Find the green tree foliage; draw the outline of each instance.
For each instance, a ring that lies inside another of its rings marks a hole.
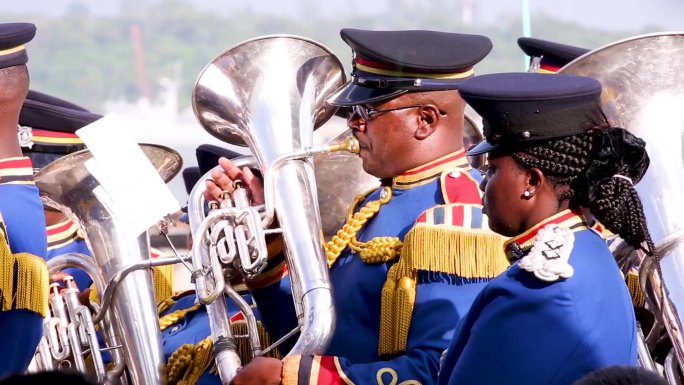
[[[180,81],[179,106],[187,109],[195,79],[204,66],[220,53],[241,41],[261,35],[281,33],[302,35],[321,42],[336,52],[348,68],[352,55],[339,37],[339,30],[344,27],[376,29],[428,29],[485,34],[495,43],[493,51],[478,68],[479,73],[523,70],[523,56],[516,43],[521,31],[519,19],[515,17],[504,18],[496,25],[462,24],[460,0],[395,0],[391,9],[384,14],[364,14],[362,0],[349,1],[348,12],[321,18],[312,0],[300,0],[299,8],[309,11],[296,18],[259,14],[239,9],[229,14],[202,11],[180,0],[166,0],[151,2],[143,0],[125,0],[117,18],[94,17],[85,6],[73,5],[62,17],[52,18],[36,15],[0,14],[0,21],[32,21],[38,26],[38,34],[29,47],[32,88],[69,99],[95,111],[101,111],[105,100],[126,100],[134,103],[141,95],[141,72],[137,65],[131,30],[133,26],[139,26],[143,56],[137,58],[144,66],[144,74],[153,99],[159,90],[158,79],[165,77]],[[534,36],[589,48],[594,48],[644,31],[619,34],[587,29],[547,17],[532,19]]]

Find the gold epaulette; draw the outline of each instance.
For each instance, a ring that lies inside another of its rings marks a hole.
[[[640,285],[639,280],[638,272],[635,270],[630,270],[626,276],[626,283],[634,306],[639,307],[644,307],[646,302],[645,297]]]
[[[173,285],[173,278],[175,269],[175,265],[162,265],[153,267],[153,281],[155,296],[156,301],[159,302],[165,299],[170,297],[174,294]]]
[[[477,278],[489,279],[493,278],[508,268],[509,264],[503,252],[504,237],[483,228],[471,228],[456,224],[417,223],[406,236],[399,260],[389,271],[382,292],[379,355],[391,355],[406,351],[408,334],[415,302],[417,276],[419,271],[444,273],[466,279]],[[457,205],[466,209],[481,209],[479,205]]]
[[[0,230],[0,304],[2,312],[17,309],[28,310],[46,317],[48,309],[49,284],[47,266],[43,258],[27,253],[12,253],[4,231]]]
[[[173,296],[175,293],[173,285],[174,279],[175,265],[171,264],[167,265],[162,265],[153,267],[153,282],[156,301],[159,302],[166,298]],[[165,257],[169,255],[169,254],[154,248],[150,248],[150,254],[151,258]]]

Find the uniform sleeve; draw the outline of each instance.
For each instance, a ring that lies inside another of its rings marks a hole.
[[[38,190],[33,181],[33,171],[31,162],[29,158],[23,157],[0,160],[0,211],[4,224],[4,228],[12,253],[28,253],[45,259],[47,250],[47,235],[43,207]]]
[[[361,364],[353,364],[341,357],[329,356],[295,356],[286,358],[283,373],[283,384],[369,384],[436,384],[440,356],[452,338],[455,326],[461,318],[468,310],[478,292],[484,287],[485,283],[462,279],[445,274],[421,272],[418,277],[418,285],[416,289],[416,302],[407,344],[407,349],[404,353],[387,360]]]
[[[25,157],[0,160],[0,246],[2,253],[0,262],[0,310],[25,309],[44,316],[47,310],[48,278],[45,258],[47,251],[47,235],[42,203],[32,177],[33,168],[30,159]]]
[[[528,287],[518,290],[499,285],[490,290],[474,305],[473,309],[477,313],[469,315],[470,322],[465,322],[458,331],[454,346],[450,347],[445,360],[446,367],[454,367],[441,374],[448,376],[448,380],[440,378],[440,384],[502,384],[506,383],[527,384],[552,383],[558,369],[572,352],[577,349],[583,337],[575,325],[577,319],[572,316],[571,301],[563,294],[560,285],[535,292],[548,292],[550,288],[559,295],[542,297],[534,292],[548,284],[530,279],[521,284]]]

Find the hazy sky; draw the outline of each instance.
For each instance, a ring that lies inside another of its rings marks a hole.
[[[257,13],[267,13],[298,18],[304,24],[315,14],[332,19],[337,15],[349,12],[353,15],[374,16],[378,18],[389,17],[390,4],[394,7],[399,7],[403,4],[430,6],[439,7],[439,3],[448,5],[455,18],[460,18],[462,12],[453,11],[458,4],[472,4],[472,22],[493,25],[520,15],[521,0],[319,0],[182,0],[194,4],[199,8],[221,14],[229,14],[235,10],[249,9]],[[684,0],[529,0],[531,14],[538,16],[547,15],[559,20],[579,24],[592,29],[615,32],[624,31],[625,33],[644,30],[655,31],[684,31]],[[134,8],[156,3],[163,0],[0,0],[0,20],[7,21],[21,18],[21,13],[41,14],[50,17],[61,17],[73,4],[79,4],[88,8],[94,16],[116,17],[122,7]],[[164,144],[175,148],[183,154],[187,167],[196,164],[194,149],[201,143],[221,144],[204,132],[194,120],[171,134],[167,126],[157,125],[166,130],[163,134],[153,131],[145,132],[146,137],[136,138],[140,141]],[[183,201],[185,193],[179,176],[171,184],[175,194]],[[517,36],[513,36],[509,44],[514,45]],[[525,62],[521,54],[520,63],[522,69]],[[533,23],[531,36],[535,36],[535,27]],[[550,39],[554,36],[539,36]]]
[[[637,30],[647,26],[658,26],[663,30],[684,30],[684,0],[529,0],[530,8],[533,14],[547,14],[563,20],[607,30]],[[392,0],[377,0],[373,1],[361,0],[231,0],[185,0],[201,8],[220,13],[228,13],[236,9],[251,9],[257,12],[264,12],[301,17],[315,13],[331,16],[349,10],[365,14],[375,14],[380,17],[389,4],[397,4]],[[46,15],[59,16],[73,3],[82,4],[90,8],[93,13],[98,15],[115,16],[123,3],[138,4],[155,2],[160,0],[24,0],[20,1],[2,0],[0,4],[0,12],[40,12]],[[462,3],[471,3],[474,8],[474,21],[485,23],[495,23],[502,15],[519,13],[521,8],[521,0],[458,0]],[[429,0],[412,0],[429,7],[432,2]]]

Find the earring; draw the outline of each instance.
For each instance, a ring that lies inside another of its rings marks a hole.
[[[529,191],[525,191],[523,194],[523,196],[529,198],[530,196],[531,195]]]

